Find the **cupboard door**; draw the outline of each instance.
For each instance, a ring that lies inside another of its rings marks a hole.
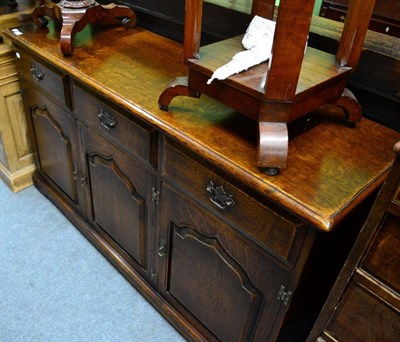
[[[92,130],[79,124],[82,144],[82,162],[85,166],[85,171],[88,187],[89,200],[88,217],[89,222],[102,237],[108,242],[111,247],[133,266],[145,274],[149,264],[148,251],[149,241],[154,241],[148,227],[153,224],[150,214],[151,208],[148,200],[151,196],[151,189],[154,185],[154,176],[144,168],[140,166],[131,158]]]
[[[209,213],[204,211],[188,198],[182,196],[164,184],[162,189],[161,222],[158,253],[159,259],[159,292],[193,325],[202,333],[207,340],[236,341],[267,341],[281,305],[277,298],[281,285],[288,282],[289,274],[272,261],[268,256],[262,254],[247,241],[234,233],[232,228]]]
[[[54,183],[70,201],[74,208],[79,210],[81,194],[78,185],[78,168],[76,156],[78,155],[76,123],[74,119],[70,114],[38,92],[31,87],[26,85],[24,88],[24,103],[28,113],[30,113],[33,132],[35,137],[38,161],[41,173]]]

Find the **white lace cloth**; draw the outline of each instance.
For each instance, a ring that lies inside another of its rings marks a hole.
[[[259,64],[269,59],[271,56],[273,42],[275,29],[275,22],[256,15],[252,20],[242,40],[242,45],[246,50],[240,52],[234,55],[231,61],[217,69],[206,83],[209,84],[215,79],[223,80],[230,76],[246,70],[251,67]]]

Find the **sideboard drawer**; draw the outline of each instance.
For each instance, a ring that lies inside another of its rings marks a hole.
[[[68,76],[55,71],[32,57],[28,54],[19,50],[16,53],[16,63],[20,76],[24,79],[32,83],[39,88],[40,91],[44,91],[51,97],[60,104],[64,106],[65,105],[71,109],[71,100]]]
[[[163,147],[164,159],[162,165],[163,176],[177,186],[182,189],[226,221],[233,223],[246,236],[262,248],[271,252],[290,266],[294,268],[305,234],[304,224],[297,219],[284,217],[256,199],[197,162],[189,156],[175,143],[171,140],[165,139]],[[226,200],[222,201],[223,193],[226,193]],[[210,194],[214,191],[215,197]]]
[[[156,153],[157,137],[155,129],[148,125],[137,121],[129,120],[120,113],[78,86],[74,86],[74,94],[76,117],[87,125],[93,128],[103,136],[117,145],[130,155],[154,166],[156,165]]]

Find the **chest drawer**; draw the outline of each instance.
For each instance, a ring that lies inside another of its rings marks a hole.
[[[74,86],[74,93],[75,109],[77,118],[84,123],[95,130],[107,139],[111,141],[120,147],[127,153],[136,158],[156,168],[156,155],[157,137],[156,130],[151,126],[141,122],[135,121],[135,118],[127,119],[123,114],[107,105],[107,104],[78,86]]]
[[[72,109],[72,104],[68,76],[52,69],[51,67],[34,58],[30,55],[20,50],[16,52],[16,63],[20,77],[33,84],[41,91],[43,91],[54,100],[63,106],[66,106],[70,109]]]
[[[289,218],[278,213],[260,201],[248,194],[189,156],[178,144],[171,140],[164,139],[163,152],[162,172],[164,177],[224,220],[232,224],[242,233],[263,249],[272,253],[291,267],[295,265],[306,231],[305,225],[294,218]]]
[[[329,319],[328,323],[322,336],[328,341],[397,341],[399,336],[400,319],[399,310],[400,302],[398,296],[388,291],[374,280],[364,276],[362,272],[357,272],[352,279],[338,304]]]

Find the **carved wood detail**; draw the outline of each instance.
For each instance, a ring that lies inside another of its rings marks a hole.
[[[88,155],[89,167],[89,179],[93,201],[92,205],[93,221],[111,236],[119,244],[140,264],[144,267],[144,249],[142,242],[144,238],[145,230],[144,224],[145,220],[145,200],[140,196],[133,183],[118,166],[112,158],[108,158],[98,154],[93,153]],[[115,205],[108,205],[112,201]]]
[[[233,341],[237,339],[250,340],[254,332],[257,318],[260,313],[263,296],[254,286],[245,271],[235,259],[229,255],[216,236],[208,236],[198,232],[194,228],[172,224],[172,236],[170,258],[170,275],[167,289],[172,296],[200,320],[203,324],[216,333],[223,332],[217,337],[222,340]],[[239,307],[242,309],[241,322],[234,325],[230,325],[230,329],[222,329],[218,325],[223,324],[214,317],[229,317],[230,312]],[[190,278],[190,292],[198,295],[187,295],[188,288],[181,280],[187,277]],[[198,300],[205,300],[200,306]],[[207,263],[202,262],[206,257]]]
[[[59,123],[54,118],[45,106],[35,105],[31,107],[31,115],[35,131],[36,141],[38,148],[41,152],[39,156],[39,161],[41,169],[73,200],[77,201],[77,194],[76,185],[73,178],[74,170],[71,142],[69,137],[67,137]]]

